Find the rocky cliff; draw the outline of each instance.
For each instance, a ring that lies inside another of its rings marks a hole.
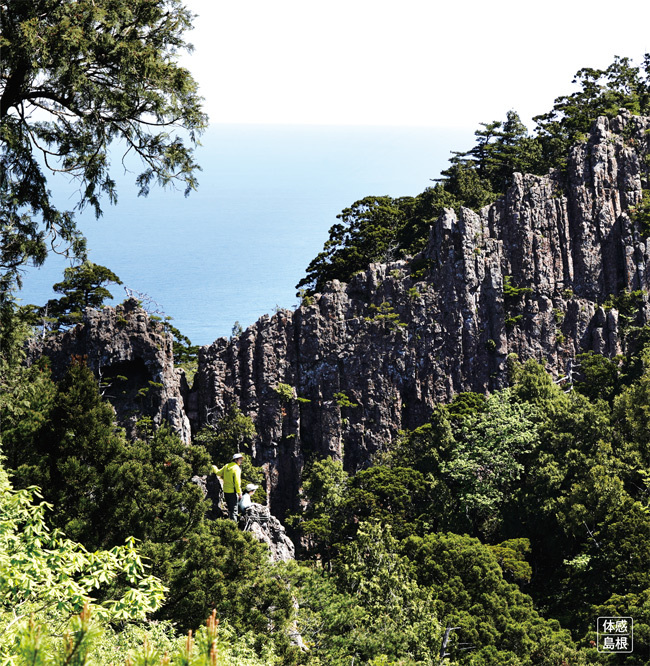
[[[617,308],[604,304],[610,294],[648,289],[650,244],[631,217],[649,183],[650,119],[623,114],[613,120],[599,119],[588,139],[572,148],[566,174],[543,177],[517,174],[505,197],[478,212],[449,210],[432,225],[428,245],[418,257],[385,265],[376,263],[344,285],[335,281],[296,310],[263,317],[236,338],[220,339],[200,350],[199,367],[192,391],[182,390],[182,378],[173,370],[171,344],[162,331],[133,305],[87,314],[83,325],[46,344],[45,353],[63,359],[72,353],[87,355],[92,368],[104,375],[136,377],[126,395],[149,386],[148,410],[157,422],[167,418],[185,440],[189,438],[188,416],[194,430],[219,419],[233,403],[254,420],[259,434],[252,451],[256,464],[265,464],[273,513],[281,516],[296,503],[304,462],[312,455],[341,458],[349,471],[365,466],[374,453],[390,445],[400,429],[416,427],[427,421],[434,404],[462,391],[488,392],[506,386],[508,355],[537,359],[558,375],[566,375],[578,353],[590,350],[610,356],[621,352],[622,339]],[[644,324],[650,315],[647,295],[643,293],[635,324]],[[128,402],[116,401],[118,415],[126,418]]]
[[[416,427],[426,421],[434,404],[462,391],[488,392],[506,386],[508,355],[544,362],[553,373],[565,375],[577,353],[591,350],[610,356],[622,351],[617,309],[602,306],[608,295],[627,290],[648,290],[650,245],[629,215],[642,198],[642,185],[647,186],[650,119],[622,115],[613,120],[598,119],[588,140],[575,146],[569,157],[567,177],[554,174],[544,177],[517,174],[504,198],[478,212],[449,210],[433,224],[427,248],[413,260],[369,267],[346,284],[335,282],[293,312],[285,311],[263,318],[234,339],[220,339],[201,350],[190,417],[196,428],[220,416],[234,403],[255,420],[259,435],[253,451],[257,463],[270,463],[274,512],[282,515],[298,492],[303,465],[308,455],[329,455],[343,460],[347,470],[364,466],[375,452],[390,445],[400,429]],[[645,296],[636,323],[645,323],[650,313]],[[276,389],[279,383],[292,387],[293,398],[282,397]]]
[[[54,379],[60,379],[65,373],[73,356],[83,357],[98,379],[102,393],[111,403],[115,409],[118,421],[132,437],[136,420],[143,416],[150,417],[157,426],[166,421],[187,443],[191,438],[190,424],[185,412],[182,390],[185,384],[183,372],[174,368],[172,340],[161,323],[152,318],[140,308],[137,300],[129,299],[115,308],[106,307],[101,310],[86,309],[82,323],[65,332],[31,340],[28,347],[28,362],[35,357],[43,355],[50,358]]]

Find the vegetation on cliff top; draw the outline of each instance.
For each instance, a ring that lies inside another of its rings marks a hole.
[[[419,252],[426,244],[430,224],[447,208],[465,207],[478,209],[490,203],[505,192],[515,172],[545,175],[554,169],[560,178],[565,170],[570,147],[588,133],[595,119],[600,116],[614,117],[622,108],[638,115],[650,115],[650,54],[646,54],[642,64],[636,67],[629,58],[617,58],[605,69],[584,68],[577,72],[574,81],[579,88],[576,92],[557,98],[551,111],[535,117],[536,129],[531,135],[515,111],[509,111],[504,121],[481,123],[481,128],[475,132],[476,144],[466,152],[454,152],[449,165],[436,184],[415,197],[371,196],[358,201],[337,216],[340,222],[332,226],[322,252],[312,260],[297,287],[311,293],[322,291],[327,281],[335,279],[348,282],[357,271],[363,270],[372,262],[386,262]]]

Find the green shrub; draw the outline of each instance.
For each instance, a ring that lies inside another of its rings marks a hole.
[[[388,301],[384,301],[378,306],[372,304],[369,308],[373,315],[365,318],[365,321],[385,324],[390,329],[396,329],[399,327],[405,327],[408,325],[401,321],[398,313],[394,312],[394,308]]]
[[[419,257],[413,260],[412,259],[410,266],[411,278],[415,280],[419,280],[423,279],[433,266],[433,261],[424,257]]]
[[[529,287],[519,287],[514,284],[512,280],[512,276],[505,275],[503,281],[503,294],[505,299],[512,301],[520,299],[521,297],[532,293],[533,289]]]
[[[630,217],[639,227],[640,232],[643,237],[646,238],[650,235],[650,190],[644,188],[641,202],[635,207],[630,210]]]
[[[347,395],[343,392],[339,392],[334,394],[334,399],[336,403],[339,407],[354,408],[358,407],[358,404],[351,401]]]
[[[278,383],[273,389],[278,396],[281,402],[285,404],[291,402],[294,398],[294,389],[291,385],[284,383]]]
[[[521,314],[513,316],[510,316],[505,319],[505,324],[508,329],[512,329],[513,328],[520,323],[523,317]]]

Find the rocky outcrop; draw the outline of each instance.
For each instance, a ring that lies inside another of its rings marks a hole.
[[[248,510],[246,516],[239,515],[239,526],[249,532],[259,541],[268,545],[269,558],[272,562],[287,561],[295,559],[295,546],[292,540],[287,535],[284,527],[276,517],[271,514],[268,507],[254,502]],[[204,498],[209,500],[212,506],[208,514],[210,519],[228,519],[228,513],[223,494],[222,486],[216,475],[212,474],[207,476],[195,476],[190,480],[199,487]]]
[[[295,547],[292,541],[286,534],[285,528],[276,517],[270,514],[267,507],[254,503],[249,511],[253,512],[257,516],[263,516],[263,520],[248,520],[246,524],[248,529],[261,543],[266,543],[269,549],[269,557],[272,562],[287,561],[295,559]]]
[[[373,265],[346,284],[335,282],[297,309],[263,317],[239,336],[228,340],[223,338],[202,349],[194,389],[193,426],[198,427],[224,414],[233,402],[254,419],[259,435],[252,452],[257,463],[270,466],[272,512],[281,515],[295,502],[306,457],[316,454],[341,458],[349,471],[367,465],[374,453],[389,445],[400,429],[417,427],[427,420],[434,404],[462,391],[490,392],[507,385],[507,358],[512,353],[546,363],[552,372],[564,374],[578,353],[589,350],[612,356],[620,351],[621,339],[617,309],[602,306],[608,295],[625,290],[648,290],[650,245],[630,218],[630,211],[642,199],[642,164],[648,153],[650,119],[622,115],[612,121],[599,118],[588,141],[573,147],[568,164],[568,183],[555,174],[544,177],[517,174],[504,198],[478,212],[449,210],[432,225],[427,248],[413,260]],[[644,324],[650,314],[645,297],[637,321]],[[292,386],[292,400],[275,390],[279,383]]]
[[[136,419],[145,416],[151,417],[156,425],[166,422],[188,443],[191,437],[190,424],[185,411],[182,389],[184,378],[182,371],[174,368],[172,338],[166,333],[163,324],[150,318],[135,299],[130,299],[114,308],[107,307],[100,310],[86,309],[82,322],[70,330],[31,340],[28,346],[28,360],[41,356],[50,357],[54,379],[60,379],[65,373],[73,357],[83,357],[97,377],[103,394],[113,405],[119,424],[126,428],[128,434],[133,436]]]
[[[634,323],[645,324],[650,316],[648,304],[650,244],[631,217],[649,183],[650,119],[622,114],[614,120],[598,119],[588,140],[571,149],[566,175],[533,176],[517,174],[505,197],[478,212],[448,210],[432,224],[427,246],[417,257],[388,264],[373,264],[346,284],[333,282],[293,312],[286,310],[264,317],[235,338],[222,338],[200,350],[199,366],[191,393],[183,384],[184,376],[173,369],[171,338],[133,302],[96,312],[87,311],[82,324],[61,335],[31,344],[31,354],[46,354],[52,359],[56,373],[64,370],[72,354],[87,356],[90,367],[99,375],[122,423],[131,424],[133,406],[160,423],[166,419],[187,442],[190,438],[188,415],[194,429],[216,422],[234,403],[255,422],[258,434],[251,451],[256,464],[265,466],[271,511],[281,517],[297,507],[303,467],[308,457],[328,455],[341,460],[350,472],[367,465],[374,454],[389,446],[401,429],[418,427],[428,419],[434,405],[464,391],[490,392],[506,386],[509,355],[544,362],[552,373],[566,375],[578,353],[590,350],[612,356],[622,351],[620,314],[607,298],[625,291],[643,290]]]

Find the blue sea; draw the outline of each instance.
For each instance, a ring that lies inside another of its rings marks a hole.
[[[138,197],[133,174],[116,173],[120,197],[116,206],[106,205],[103,216],[98,221],[89,210],[78,216],[79,226],[88,238],[89,260],[109,268],[120,277],[126,287],[150,298],[194,344],[207,345],[220,336],[229,336],[236,321],[245,328],[266,313],[271,313],[278,307],[296,307],[296,286],[312,258],[320,251],[338,214],[357,200],[369,195],[414,196],[427,188],[446,166],[452,150],[468,150],[473,144],[473,130],[424,128],[220,125],[209,128],[196,155],[202,167],[199,189],[186,199],[181,191],[153,189],[147,198]],[[20,297],[23,303],[43,304],[56,295],[50,286],[61,279],[68,260],[52,256],[41,269],[28,269]],[[74,205],[73,191],[68,184],[55,183],[53,190],[61,206],[69,208]],[[109,287],[117,303],[127,296],[123,287]]]

